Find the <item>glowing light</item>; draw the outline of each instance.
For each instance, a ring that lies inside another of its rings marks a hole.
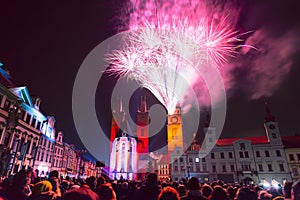
[[[150,90],[166,108],[169,114],[172,114],[176,106],[183,98],[188,86],[192,84],[194,80],[198,79],[196,72],[209,61],[212,61],[219,66],[226,62],[228,57],[234,56],[237,52],[237,48],[236,42],[239,42],[238,33],[233,29],[234,25],[232,18],[229,18],[229,14],[221,15],[217,17],[205,9],[206,5],[192,1],[189,4],[184,1],[179,1],[175,4],[152,1],[132,1],[133,5],[142,9],[133,11],[130,16],[129,29],[134,30],[128,38],[124,39],[125,45],[123,49],[111,52],[106,59],[111,65],[107,72],[121,77],[125,77],[136,80],[144,87]]]

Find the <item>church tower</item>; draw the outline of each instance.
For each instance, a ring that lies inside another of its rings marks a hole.
[[[112,122],[111,127],[110,144],[110,149],[112,149],[112,144],[114,140],[117,136],[122,130],[120,128],[121,124],[124,123],[125,117],[125,113],[123,109],[122,99],[120,98],[118,105],[116,106],[115,107],[113,111]]]
[[[137,152],[140,153],[148,153],[149,141],[148,139],[149,135],[149,124],[150,120],[148,107],[147,106],[146,98],[144,95],[141,99],[141,102],[137,112],[137,118],[136,123],[137,125],[136,132],[138,139],[138,148]]]
[[[207,113],[206,118],[206,120],[204,126],[204,133],[205,137],[203,142],[203,146],[204,152],[202,153],[206,153],[210,151],[215,145],[217,141],[216,135],[216,131],[215,127],[210,126],[210,114]]]
[[[168,152],[170,152],[174,151],[175,147],[179,147],[183,149],[183,137],[182,124],[182,120],[181,111],[179,107],[176,107],[174,114],[170,115],[168,115]]]
[[[266,113],[264,126],[266,130],[267,135],[269,143],[272,144],[277,144],[281,145],[282,143],[281,137],[279,129],[278,123],[275,118],[271,112],[271,111],[267,103],[265,103],[265,111]]]

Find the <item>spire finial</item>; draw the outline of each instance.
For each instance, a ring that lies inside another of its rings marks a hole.
[[[265,118],[265,122],[272,122],[270,121],[275,122],[276,121],[275,118],[272,113],[269,107],[267,102],[265,102],[265,110],[266,114]]]

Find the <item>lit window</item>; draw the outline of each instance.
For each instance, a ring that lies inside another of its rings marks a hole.
[[[197,156],[195,159],[195,163],[196,161],[198,163],[200,160]]]

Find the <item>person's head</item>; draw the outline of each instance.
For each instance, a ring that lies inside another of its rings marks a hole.
[[[269,193],[265,191],[261,191],[259,197],[260,195],[260,200],[271,200],[272,199],[272,195]]]
[[[300,200],[300,179],[296,181],[292,186],[292,188],[294,196],[294,200]]]
[[[103,176],[99,176],[101,177],[98,177],[97,182],[97,187],[105,183],[105,178]]]
[[[213,200],[227,200],[228,198],[227,199],[227,195],[226,191],[221,187],[222,186],[216,185],[214,188],[210,199]]]
[[[79,189],[74,189],[67,192],[62,196],[62,200],[99,200],[99,196],[96,193],[89,189],[83,188],[77,188]]]
[[[31,178],[31,173],[26,170],[22,170],[20,171],[14,175],[12,183],[13,186],[17,188],[22,189],[27,185],[29,184],[31,179],[30,176]]]
[[[111,185],[112,184],[106,183],[104,184],[103,184],[96,188],[95,192],[97,193],[100,199],[101,200],[116,200],[116,194]]]
[[[254,191],[249,189],[250,188],[244,187],[242,188],[240,188],[237,192],[236,197],[237,195],[237,200],[255,200],[257,199],[257,195]]]
[[[51,178],[56,177],[54,178],[59,178],[59,172],[56,170],[54,170],[49,173],[49,178]]]
[[[283,189],[283,191],[285,198],[291,198],[292,183],[293,182],[285,182]]]
[[[148,183],[157,184],[158,178],[156,173],[149,173],[146,178],[146,180]]]
[[[35,193],[42,193],[52,191],[52,184],[48,181],[44,180],[46,181],[42,181],[37,183],[33,186],[32,192]]]
[[[181,199],[179,197],[179,193],[173,188],[169,186],[168,186],[164,188],[163,189],[160,193],[158,197],[159,200],[177,200]]]
[[[179,185],[177,189],[178,192],[180,197],[186,195],[186,189],[184,185]]]
[[[190,190],[199,190],[200,189],[199,180],[197,178],[193,177],[188,181],[187,186],[189,191]]]
[[[202,195],[208,198],[210,197],[213,191],[213,189],[210,185],[206,184],[205,184],[201,187]]]

